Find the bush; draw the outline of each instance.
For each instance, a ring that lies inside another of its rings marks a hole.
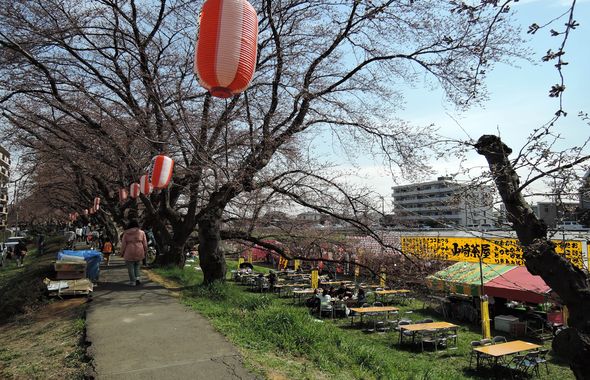
[[[188,295],[195,297],[205,298],[214,301],[222,301],[227,299],[227,286],[222,282],[217,281],[213,283],[208,285],[195,285],[188,291]]]
[[[268,307],[272,303],[272,299],[268,296],[265,295],[261,296],[255,295],[251,295],[248,297],[243,297],[237,301],[236,306],[241,309],[249,311],[253,311],[264,308]]]

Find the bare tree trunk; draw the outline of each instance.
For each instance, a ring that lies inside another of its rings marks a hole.
[[[167,265],[173,265],[182,268],[185,262],[184,250],[185,242],[179,243],[173,240],[166,248],[158,258],[157,264],[166,266]]]
[[[204,277],[204,284],[210,284],[215,281],[224,280],[226,272],[226,266],[224,252],[219,249],[220,237],[220,227],[222,210],[212,210],[209,214],[199,221],[199,253],[200,265],[203,271]]]
[[[560,332],[553,342],[554,351],[568,361],[571,368],[577,379],[590,379],[590,310],[590,287],[586,273],[573,265],[555,252],[555,246],[547,237],[547,226],[535,216],[534,212],[525,200],[521,193],[519,178],[508,157],[512,150],[502,142],[499,137],[491,135],[485,135],[480,138],[475,146],[477,152],[486,158],[496,185],[506,208],[508,220],[512,223],[519,240],[523,247],[525,264],[531,274],[540,276],[560,297],[569,310],[570,314],[568,321],[569,328]]]

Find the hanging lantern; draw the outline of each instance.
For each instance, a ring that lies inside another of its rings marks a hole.
[[[142,194],[147,196],[151,194],[153,188],[151,183],[149,179],[149,175],[145,174],[140,177],[140,183],[139,181],[140,186],[140,190]]]
[[[255,10],[247,0],[206,0],[201,11],[199,30],[195,56],[195,73],[198,77],[200,84],[208,90],[214,97],[227,98],[242,92],[247,88],[253,76],[257,59],[258,22]]]
[[[172,177],[174,162],[171,158],[163,155],[158,155],[153,158],[150,171],[151,177],[150,181],[154,189],[162,189],[167,188],[169,184]]]
[[[126,188],[123,188],[119,189],[119,201],[122,203],[126,201],[128,197],[128,192]]]
[[[95,197],[94,202],[94,206],[96,210],[98,210],[100,205],[101,199],[100,197]]]
[[[96,212],[94,207],[91,207],[89,210],[89,214],[92,215]]]
[[[140,194],[140,185],[137,183],[133,183],[130,185],[130,189],[129,194],[133,199],[136,199]]]
[[[86,217],[89,213],[89,210],[87,209],[86,208],[83,212],[83,213]]]

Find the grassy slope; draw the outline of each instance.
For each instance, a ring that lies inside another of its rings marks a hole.
[[[87,363],[83,342],[84,332],[84,323],[85,299],[55,300],[46,299],[43,279],[52,273],[51,264],[55,258],[55,254],[63,243],[58,239],[50,239],[47,243],[46,255],[38,256],[34,249],[29,249],[29,254],[25,259],[25,266],[18,269],[11,259],[5,267],[0,268],[0,339],[0,379],[84,379]]]
[[[493,377],[493,372],[477,373],[469,368],[470,341],[480,339],[478,331],[467,327],[462,327],[459,333],[459,349],[440,353],[428,352],[423,353],[396,345],[398,336],[395,332],[366,334],[357,329],[351,329],[349,319],[319,321],[308,314],[306,308],[293,305],[291,300],[279,299],[274,295],[264,295],[247,292],[245,288],[230,283],[217,285],[209,288],[198,285],[202,279],[201,272],[188,267],[184,270],[171,268],[156,270],[160,275],[176,281],[184,286],[183,301],[189,306],[209,318],[214,326],[243,351],[247,364],[257,372],[273,379],[461,379]],[[549,375],[542,369],[540,379],[568,379],[573,377],[568,367],[551,362]],[[402,313],[407,309],[414,309],[414,319],[430,316],[421,311],[422,303],[417,301],[402,308]],[[235,262],[230,262],[229,266],[235,269]],[[440,320],[439,316],[434,316],[435,320]]]

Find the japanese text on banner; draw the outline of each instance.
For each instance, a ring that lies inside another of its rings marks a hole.
[[[523,251],[517,239],[498,238],[487,239],[477,238],[433,237],[401,237],[401,244],[403,252],[424,258],[453,261],[478,262],[481,255],[483,263],[524,266],[522,255]],[[553,241],[556,245],[556,252],[578,267],[584,269],[582,241]]]

